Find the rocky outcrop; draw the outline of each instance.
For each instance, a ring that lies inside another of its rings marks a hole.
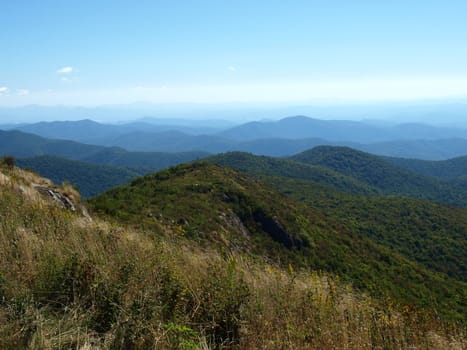
[[[82,216],[91,221],[92,219],[84,205],[79,203],[79,201],[76,203],[66,195],[56,188],[48,186],[34,185],[34,189],[43,196],[44,196],[50,199],[59,206],[64,209],[79,213],[80,212]]]
[[[253,213],[253,219],[261,225],[263,231],[270,236],[273,240],[282,244],[288,248],[297,248],[299,249],[307,245],[307,242],[287,232],[281,224],[260,210],[258,210]]]
[[[235,213],[232,212],[227,214],[223,213],[219,216],[226,222],[227,226],[231,228],[235,231],[241,233],[243,237],[247,239],[249,238],[251,234],[250,233],[241,220]]]
[[[35,186],[35,189],[40,193],[51,198],[54,201],[61,207],[72,211],[76,211],[76,208],[72,201],[67,197],[57,190],[50,187],[39,186]]]
[[[14,167],[5,167],[0,165],[0,186],[7,186],[19,192],[25,198],[31,201],[48,202],[70,211],[80,214],[90,222],[92,219],[83,203],[81,202],[79,193],[71,187],[54,185],[52,181],[29,171],[24,170]]]

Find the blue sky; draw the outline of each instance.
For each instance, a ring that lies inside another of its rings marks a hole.
[[[257,0],[128,1],[86,0],[73,1],[0,0],[0,106],[36,104],[95,105],[144,101],[170,103],[278,102],[289,103],[351,101],[376,101],[467,97],[467,1],[449,0],[408,0],[374,1],[352,0],[265,1]]]

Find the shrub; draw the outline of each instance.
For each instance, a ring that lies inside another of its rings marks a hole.
[[[14,157],[12,156],[5,156],[3,159],[3,163],[9,167],[12,168],[15,166],[16,161]]]

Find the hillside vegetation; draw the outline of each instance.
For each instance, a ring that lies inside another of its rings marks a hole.
[[[387,158],[388,161],[399,166],[424,175],[436,177],[443,179],[455,179],[460,177],[467,176],[467,155],[446,160],[438,161],[429,161],[416,159],[398,158]]]
[[[325,273],[295,270],[291,265],[285,269],[251,255],[240,254],[231,249],[219,250],[200,245],[177,234],[172,226],[160,221],[159,228],[148,231],[136,230],[81,215],[79,211],[71,212],[56,205],[54,201],[37,192],[35,185],[50,186],[72,199],[77,208],[81,205],[77,194],[69,189],[56,187],[35,175],[11,167],[0,166],[0,257],[0,348],[5,349],[31,348],[36,349],[145,349],[149,348],[168,349],[343,349],[401,348],[462,349],[466,344],[461,328],[441,323],[436,319],[409,306],[401,308],[389,301],[379,301],[364,295]]]
[[[467,192],[460,186],[454,183],[439,180],[433,177],[421,175],[393,164],[382,157],[377,156],[345,147],[320,146],[291,157],[290,159],[312,165],[317,165],[331,169],[337,172],[355,179],[363,183],[378,189],[384,194],[426,199],[447,204],[465,206],[467,205]]]
[[[337,172],[331,169],[317,165],[311,165],[289,159],[268,157],[264,156],[256,156],[248,153],[236,152],[230,152],[209,157],[205,160],[222,166],[226,166],[242,172],[257,176],[280,176],[311,181],[334,188],[341,191],[359,194],[373,194],[382,193],[376,188],[368,185],[354,178]]]
[[[463,176],[452,180],[443,180],[435,177],[422,175],[395,165],[386,158],[369,154],[346,147],[324,146],[319,146],[312,149],[287,158],[277,158],[262,156],[239,152],[224,153],[206,158],[207,161],[232,168],[259,178],[277,176],[300,180],[304,180],[343,192],[356,194],[377,195],[392,195],[424,199],[446,204],[461,206],[467,206],[467,182]]]
[[[401,254],[355,230],[341,225],[339,221],[278,194],[268,186],[231,170],[207,163],[193,163],[179,166],[135,180],[129,184],[109,191],[92,199],[91,203],[98,212],[117,222],[129,224],[132,228],[157,230],[163,222],[177,235],[218,247],[226,247],[240,252],[264,257],[283,266],[291,263],[297,266],[338,274],[342,279],[375,296],[388,296],[400,302],[418,305],[429,309],[433,308],[446,319],[462,319],[466,310],[462,301],[465,294],[465,283],[428,267],[410,257]]]
[[[403,255],[409,259],[413,259],[434,270],[445,273],[458,280],[467,281],[467,209],[450,207],[434,203],[428,201],[390,196],[366,196],[347,194],[306,181],[277,177],[264,177],[263,180],[279,191],[300,201],[321,212],[326,216],[338,222],[349,230],[357,232],[386,247]]]
[[[344,226],[352,232],[356,231],[374,241],[400,253],[411,259],[415,259],[431,269],[446,273],[460,280],[466,281],[467,223],[467,210],[463,208],[454,208],[426,201],[395,196],[383,196],[383,191],[368,194],[349,191],[345,193],[331,182],[318,178],[297,176],[298,173],[288,160],[261,157],[240,153],[229,153],[208,158],[209,161],[224,165],[252,175],[271,185],[276,190],[303,202]],[[341,162],[350,162],[351,166],[341,165],[336,157],[328,159],[328,152],[324,152],[327,164],[332,160],[336,163],[331,165],[336,169],[351,174],[364,170],[356,169],[360,163],[362,167],[373,168],[367,172],[380,175],[383,170],[389,169],[386,174],[386,182],[394,174],[395,183],[400,180],[400,171],[379,161],[375,162],[372,155],[369,163],[367,155],[358,153],[365,162],[356,162],[352,156],[356,151],[343,149],[342,159],[350,153],[349,159]],[[270,169],[266,164],[278,164]],[[333,154],[341,149],[331,148]],[[286,171],[282,171],[281,166],[285,167]],[[369,182],[365,176],[363,180]]]

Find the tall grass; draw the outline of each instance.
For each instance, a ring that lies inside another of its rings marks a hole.
[[[421,313],[409,307],[394,306],[390,301],[378,301],[361,294],[327,274],[309,271],[295,271],[292,266],[285,270],[251,257],[222,252],[172,237],[166,232],[136,232],[96,219],[92,221],[59,208],[39,197],[27,196],[17,186],[19,174],[8,174],[11,181],[0,186],[0,349],[7,349],[330,349],[462,349],[467,346],[462,326],[444,324],[431,315]]]

